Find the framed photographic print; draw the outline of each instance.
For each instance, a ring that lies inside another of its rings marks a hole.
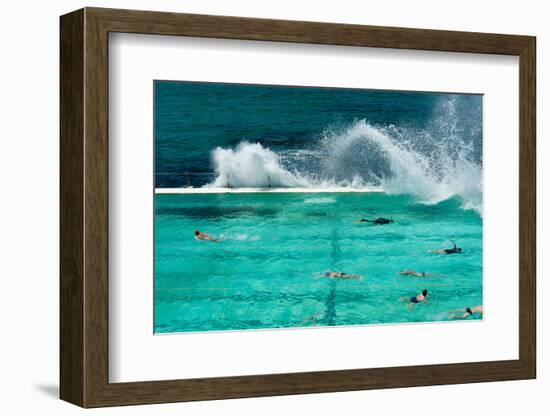
[[[536,372],[535,295],[535,37],[88,8],[61,17],[61,399],[86,407],[296,394],[535,378]]]

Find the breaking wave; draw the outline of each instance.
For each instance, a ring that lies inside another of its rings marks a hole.
[[[332,187],[363,188],[381,187],[387,194],[410,194],[420,203],[435,204],[453,197],[460,197],[464,209],[472,209],[480,213],[482,208],[482,172],[481,145],[473,140],[471,130],[458,130],[454,115],[454,105],[446,103],[447,118],[445,123],[435,118],[434,125],[424,129],[398,128],[392,125],[372,125],[366,120],[359,120],[347,126],[328,128],[308,149],[292,150],[284,149],[276,151],[256,143],[244,141],[233,149],[217,148],[212,151],[212,158],[217,178],[206,187],[258,188],[277,187],[327,188]]]

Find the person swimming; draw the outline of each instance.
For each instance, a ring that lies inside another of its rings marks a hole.
[[[328,271],[324,273],[324,276],[327,277],[336,279],[353,280],[362,280],[364,276],[341,272],[329,271]]]
[[[407,269],[406,269],[398,273],[401,275],[405,275],[419,277],[423,277],[434,276],[433,274],[424,272],[418,272],[413,270]]]
[[[456,244],[453,240],[449,240],[453,243],[453,248],[449,249],[431,250],[429,250],[429,252],[437,254],[449,254],[462,253],[463,249],[459,247],[458,248]]]
[[[379,225],[392,223],[393,221],[393,219],[381,218],[377,218],[373,220],[372,220],[361,218],[360,220],[356,221],[356,223],[360,223],[365,222],[371,223]]]
[[[483,314],[483,308],[482,304],[474,307],[468,307],[464,309],[449,311],[450,317],[450,319],[465,319],[472,315],[477,314]]]
[[[202,240],[209,241],[218,242],[219,240],[213,236],[206,233],[202,233],[198,230],[195,230],[194,233],[196,238]]]
[[[409,311],[410,310],[412,310],[416,304],[421,303],[427,304],[428,303],[428,299],[430,296],[427,289],[424,289],[421,293],[415,296],[409,297],[404,297],[400,298],[400,301],[409,303],[408,304]]]

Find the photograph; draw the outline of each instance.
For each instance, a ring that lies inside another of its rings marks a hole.
[[[243,413],[241,403],[250,403],[250,414],[269,413],[356,409],[388,410],[388,400],[439,415],[441,407],[463,415],[463,406],[446,406],[470,388],[469,405],[482,413],[519,408],[506,389],[522,395],[521,407],[539,408],[549,383],[540,383],[540,293],[541,227],[541,151],[537,152],[537,103],[541,97],[541,46],[549,29],[539,9],[522,5],[494,16],[494,7],[478,8],[461,20],[437,7],[369,5],[369,13],[339,4],[328,10],[292,4],[292,8],[239,7],[141,6],[136,9],[78,6],[62,0],[65,7],[23,15],[41,30],[17,31],[20,42],[12,42],[23,84],[12,76],[10,106],[22,110],[8,143],[6,177],[14,188],[7,208],[25,215],[5,215],[14,232],[8,282],[24,282],[5,293],[29,295],[29,281],[20,273],[36,275],[34,308],[21,308],[21,296],[6,296],[7,309],[29,314],[5,331],[31,346],[40,338],[39,364],[7,367],[11,379],[30,382],[10,396],[9,408],[21,409],[21,403],[67,415],[89,408],[143,413],[144,405],[212,414],[212,406],[225,406],[221,414]],[[38,257],[24,248],[30,234],[41,241]],[[33,70],[44,52],[59,59],[38,71]],[[38,107],[29,123],[29,96]],[[24,64],[36,73],[30,79]]]
[[[218,331],[304,328],[361,325],[467,321],[483,319],[483,94],[401,91],[303,86],[264,85],[154,80],[154,334]]]

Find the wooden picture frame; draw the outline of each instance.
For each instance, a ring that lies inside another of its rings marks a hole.
[[[305,22],[92,8],[84,8],[61,17],[61,93],[61,153],[60,330],[60,395],[62,399],[83,407],[93,407],[281,395],[526,379],[536,378],[536,198],[535,97],[536,39],[529,36],[506,35]],[[520,75],[519,86],[520,154],[519,219],[519,360],[347,370],[123,383],[110,383],[108,377],[108,169],[108,34],[114,32],[354,46],[510,55],[519,56]]]

